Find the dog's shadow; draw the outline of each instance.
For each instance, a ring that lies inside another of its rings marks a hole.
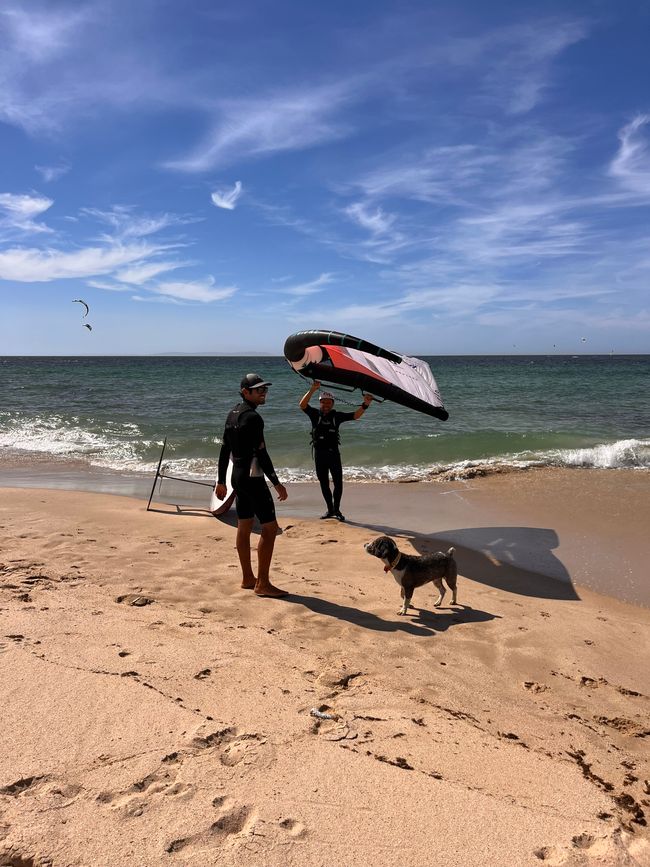
[[[400,539],[407,539],[419,555],[454,548],[459,575],[509,593],[538,598],[578,601],[580,597],[564,564],[553,552],[560,544],[554,529],[523,527],[491,527],[455,529],[433,534],[421,535],[400,528],[366,524],[360,525],[380,534],[386,534],[395,539],[400,547]]]
[[[395,614],[395,619],[386,620],[373,613],[349,606],[343,605],[317,597],[291,593],[284,601],[301,605],[317,614],[334,618],[368,629],[383,632],[401,632],[422,637],[433,637],[436,633],[445,631],[455,625],[462,623],[474,623],[485,622],[496,618],[496,615],[468,606],[458,605],[453,607],[436,609],[435,613],[424,609],[414,608],[415,614],[410,613],[402,617]]]
[[[447,607],[443,605],[439,608],[429,609],[411,605],[406,616],[410,616],[412,624],[430,627],[436,632],[444,632],[453,626],[465,623],[480,623],[495,619],[501,619],[499,615],[492,614],[468,605],[457,604]]]

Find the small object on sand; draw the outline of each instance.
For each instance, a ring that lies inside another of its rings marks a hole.
[[[339,715],[334,715],[321,711],[315,707],[310,710],[310,715],[322,720],[337,720]]]
[[[140,607],[152,604],[155,600],[146,596],[131,594],[117,596],[115,600],[118,604],[124,602],[132,606]]]

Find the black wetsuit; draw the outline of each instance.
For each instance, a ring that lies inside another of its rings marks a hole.
[[[339,512],[343,486],[342,464],[339,448],[339,427],[343,423],[354,419],[354,412],[340,412],[335,410],[325,413],[312,407],[308,406],[303,410],[310,418],[312,425],[312,440],[316,472],[324,499],[327,506],[328,513],[334,514]],[[333,484],[333,492],[330,488],[329,478],[331,474]]]
[[[229,460],[231,456],[233,462],[232,485],[236,495],[236,506],[238,518],[247,519],[257,516],[261,524],[276,520],[274,501],[264,478],[265,474],[273,485],[280,484],[264,442],[264,422],[253,405],[244,400],[230,411],[226,420],[218,466],[218,484],[225,484]]]

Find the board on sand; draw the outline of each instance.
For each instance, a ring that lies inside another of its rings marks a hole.
[[[223,500],[219,500],[216,495],[214,487],[211,494],[209,510],[213,515],[218,516],[222,515],[228,512],[232,505],[235,499],[235,493],[232,487],[232,475],[233,465],[232,460],[229,460],[226,479],[227,494]]]

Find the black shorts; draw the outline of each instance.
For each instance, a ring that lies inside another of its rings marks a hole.
[[[250,519],[256,516],[262,525],[276,520],[275,508],[272,496],[264,477],[251,477],[243,473],[237,479],[238,473],[235,467],[232,480],[236,498],[236,511],[239,519]]]

